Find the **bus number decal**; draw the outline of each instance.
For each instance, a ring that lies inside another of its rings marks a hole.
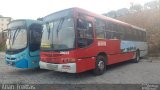
[[[106,46],[106,42],[104,41],[98,41],[98,46]]]
[[[69,51],[60,51],[60,54],[69,54]]]

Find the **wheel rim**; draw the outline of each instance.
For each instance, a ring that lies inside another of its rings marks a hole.
[[[98,66],[99,69],[102,70],[104,69],[104,62],[103,61],[99,61]]]

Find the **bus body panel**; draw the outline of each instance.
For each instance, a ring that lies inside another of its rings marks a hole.
[[[121,62],[128,60],[133,59],[135,58],[135,54],[136,48],[135,50],[125,51],[132,46],[136,46],[134,47],[139,48],[142,44],[142,46],[146,44],[144,43],[137,43],[130,41],[125,41],[123,42],[123,47],[122,44],[121,45],[120,40],[103,40],[97,39],[99,40],[95,40],[93,44],[88,47],[84,48],[76,49],[77,50],[68,51],[66,51],[70,53],[68,54],[60,54],[60,52],[53,52],[55,51],[47,52],[41,52],[41,60],[42,62],[55,63],[64,63],[60,60],[63,58],[76,58],[76,71],[77,73],[82,72],[89,70],[96,68],[95,67],[96,56],[101,52],[105,52],[107,56],[107,60],[106,64],[110,65],[113,64]],[[127,49],[123,52],[122,53],[121,49],[125,49],[123,48]],[[105,42],[107,44],[103,45],[101,44]],[[56,60],[58,61],[60,62],[56,62]],[[124,42],[125,42],[127,43],[124,44]],[[132,45],[129,44],[133,43],[132,44]],[[46,59],[48,61],[45,61]],[[138,46],[136,45],[140,45]],[[44,58],[45,60],[43,60]],[[49,56],[51,57],[48,57]],[[55,60],[52,60],[53,59]]]
[[[37,50],[33,52],[31,51],[29,51],[28,58],[28,68],[35,68],[39,67],[40,55],[40,50]]]
[[[76,66],[77,70],[77,74],[78,73],[86,71],[91,70],[95,68],[96,57],[89,57],[91,58],[87,58],[77,59],[76,64],[77,68]]]
[[[13,66],[19,68],[35,68],[39,66],[39,62],[40,58],[39,60],[40,57],[38,56],[30,57],[29,53],[30,53],[28,48],[25,49],[25,50],[16,54],[10,55],[8,54],[7,53],[5,57],[6,59],[5,58],[7,65]],[[35,52],[38,54],[39,54],[39,52]]]
[[[148,43],[146,42],[134,42],[136,47],[138,48],[136,49],[140,49],[140,57],[143,57],[147,55],[148,53]]]
[[[28,56],[25,54],[29,52],[28,51],[26,48],[25,50],[19,53],[11,55],[7,54],[6,54],[5,58],[7,59],[5,59],[7,64],[15,67],[22,68],[27,68],[28,66],[28,64],[26,60]]]

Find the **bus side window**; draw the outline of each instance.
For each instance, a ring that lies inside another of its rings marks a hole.
[[[146,35],[146,32],[143,31],[143,41],[146,42],[146,37],[147,39]]]
[[[99,39],[104,39],[106,36],[106,29],[105,31],[106,28],[105,23],[106,25],[105,21],[101,20],[102,19],[95,18],[96,23],[95,21],[96,27],[96,38]]]
[[[106,31],[106,37],[107,39],[111,39],[112,35],[110,31]]]
[[[112,22],[108,21],[106,23],[106,38],[109,39],[115,39],[116,38],[115,35],[114,24]]]
[[[86,20],[82,19],[78,19],[77,22],[77,26],[78,40],[78,47],[82,48],[87,46],[91,44],[93,41],[93,27],[92,23]]]
[[[42,29],[41,25],[31,25],[30,30],[30,50],[33,51],[39,50],[40,48],[41,39]]]

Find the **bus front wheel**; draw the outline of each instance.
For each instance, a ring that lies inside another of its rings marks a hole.
[[[98,55],[96,61],[95,65],[95,69],[93,70],[95,75],[100,75],[104,74],[104,73],[106,70],[106,66],[105,57],[102,55]]]

